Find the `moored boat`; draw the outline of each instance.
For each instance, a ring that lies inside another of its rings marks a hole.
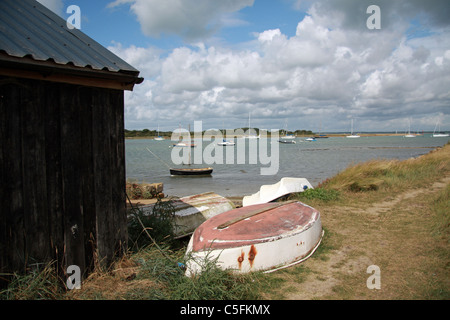
[[[440,125],[439,120],[436,124],[432,137],[449,137],[449,134],[444,132],[441,132],[440,129]]]
[[[170,168],[170,174],[173,175],[190,175],[188,176],[197,175],[211,175],[213,171],[213,168],[209,167],[205,168]]]
[[[236,209],[219,214],[207,220],[198,227],[193,234],[188,245],[186,255],[188,259],[186,263],[186,275],[190,276],[202,272],[202,267],[206,261],[213,261],[219,268],[232,270],[238,272],[264,271],[269,272],[290,266],[299,263],[310,256],[320,244],[323,234],[320,213],[315,209],[298,201],[283,202],[260,204]]]
[[[435,133],[431,136],[436,137],[449,137],[450,135],[447,133]]]
[[[360,136],[353,133],[353,118],[351,121],[351,134],[345,137],[348,138],[360,138]]]
[[[224,138],[223,141],[218,143],[219,146],[234,146],[235,144],[235,142],[225,140]]]
[[[279,143],[286,144],[296,144],[296,141],[292,140],[287,140],[282,139],[278,140]]]
[[[196,147],[196,144],[194,143],[188,143],[180,142],[176,144],[173,144],[173,147]]]

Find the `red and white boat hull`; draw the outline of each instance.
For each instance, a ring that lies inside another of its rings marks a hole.
[[[269,272],[298,263],[309,257],[319,245],[323,235],[320,213],[315,209],[300,202],[293,202],[259,204],[232,210],[218,215],[208,220],[198,227],[191,238],[187,250],[188,259],[186,272],[188,276],[202,271],[202,266],[208,260],[213,260],[221,269],[231,269],[237,272],[265,271]]]

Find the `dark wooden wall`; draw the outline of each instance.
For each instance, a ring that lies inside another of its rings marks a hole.
[[[90,270],[97,256],[99,261],[107,265],[125,249],[127,236],[126,222],[124,138],[124,91],[79,86],[31,80],[0,77],[0,191],[1,195],[0,212],[0,273],[24,271],[37,263],[56,261],[59,269],[63,270],[70,265],[78,265],[82,271]]]

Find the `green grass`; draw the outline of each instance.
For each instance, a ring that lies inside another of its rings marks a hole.
[[[295,194],[295,195],[290,199],[295,198],[301,201],[313,200],[313,199],[322,201],[323,202],[328,202],[335,201],[340,199],[340,192],[336,190],[332,189],[328,189],[322,188],[318,187],[320,188],[308,189],[303,192]]]
[[[37,269],[33,269],[24,275],[14,274],[9,285],[6,289],[0,291],[0,300],[51,300],[60,299],[66,294],[61,285],[61,279],[56,275],[54,267],[52,263],[44,266],[42,270]]]

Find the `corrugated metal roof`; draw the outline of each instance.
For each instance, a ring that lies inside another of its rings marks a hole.
[[[37,61],[48,61],[63,65],[68,65],[105,71],[125,73],[138,76],[139,71],[79,30],[67,28],[66,21],[41,4],[34,0],[0,0],[0,51],[17,58],[30,57]]]

